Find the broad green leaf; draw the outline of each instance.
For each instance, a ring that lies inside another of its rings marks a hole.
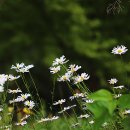
[[[126,94],[122,96],[118,99],[118,105],[119,107],[124,109],[129,108],[130,108],[130,94]]]
[[[113,113],[116,108],[117,104],[117,101],[115,100],[110,92],[106,90],[100,90],[90,95],[89,98],[94,100],[94,102],[90,104],[86,104],[86,105],[88,109],[89,110],[94,114],[95,120],[96,122],[94,126],[95,127],[94,129],[98,128],[97,129],[103,124],[101,123],[103,123],[109,119],[113,116]]]
[[[102,101],[108,101],[113,100],[113,98],[112,94],[108,91],[104,89],[102,89],[90,95],[89,98],[96,100],[94,101],[99,101],[97,100]]]

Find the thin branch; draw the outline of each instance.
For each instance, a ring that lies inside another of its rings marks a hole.
[[[107,12],[108,14],[112,12],[114,14],[117,12],[118,13],[122,11],[122,7],[121,2],[123,1],[119,0],[118,0],[114,1],[114,2],[109,4],[107,8]]]

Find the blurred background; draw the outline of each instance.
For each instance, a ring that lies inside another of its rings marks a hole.
[[[74,63],[82,66],[82,72],[87,72],[91,77],[87,84],[91,90],[96,90],[100,88],[104,88],[108,86],[107,80],[115,76],[119,81],[120,86],[127,83],[123,80],[126,70],[129,80],[130,67],[129,62],[130,52],[126,53],[123,57],[124,63],[121,62],[121,57],[111,54],[112,47],[122,44],[130,48],[130,16],[129,18],[130,10],[130,2],[126,1],[122,1],[121,5],[122,11],[120,11],[120,7],[117,3],[117,8],[113,11],[109,7],[108,9],[110,3],[114,2],[114,0],[97,0],[99,1],[91,0],[15,0],[0,0],[0,73],[12,73],[10,67],[12,64],[24,62],[26,65],[30,64],[34,64],[35,68],[31,69],[32,74],[41,96],[46,102],[47,106],[51,101],[51,93],[53,86],[53,78],[49,71],[49,67],[51,66],[53,60],[57,57],[64,55],[70,60],[70,63]],[[60,84],[56,84],[56,88],[54,96],[56,100],[66,96],[69,93],[65,86]],[[127,84],[127,88],[130,82],[128,80]],[[107,8],[109,12],[107,14]]]

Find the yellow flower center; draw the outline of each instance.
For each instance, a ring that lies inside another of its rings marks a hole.
[[[123,51],[120,49],[119,48],[118,53],[121,53]]]
[[[67,80],[67,77],[65,76],[62,77],[64,78],[62,79]]]

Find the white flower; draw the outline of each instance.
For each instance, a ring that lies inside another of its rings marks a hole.
[[[68,70],[70,73],[74,73],[75,72],[81,68],[82,67],[74,64],[72,65],[70,65]]]
[[[74,80],[74,84],[80,83],[81,82],[85,80],[87,80],[91,77],[87,74],[85,73],[82,73],[80,77],[80,75],[76,76]]]
[[[51,121],[54,120],[58,119],[60,117],[58,116],[53,116],[51,119],[50,117]]]
[[[126,47],[123,45],[115,47],[114,47],[112,51],[113,54],[118,54],[119,55],[123,54],[128,51],[127,47]]]
[[[3,74],[0,74],[0,86],[3,86],[7,80],[7,75]]]
[[[64,107],[62,111],[58,112],[59,114],[64,112],[74,107],[76,107],[76,105],[71,105],[73,106]]]
[[[122,113],[124,114],[130,114],[130,110],[125,110],[126,111]]]
[[[83,93],[75,93],[74,95],[69,97],[70,100],[72,100],[76,98],[83,97],[86,95]]]
[[[80,125],[80,123],[74,123],[76,124],[72,124],[71,127],[74,127],[75,129],[75,127]]]
[[[21,93],[22,91],[18,88],[15,90],[8,89],[8,93],[13,93],[11,94],[17,93]]]
[[[4,92],[4,87],[2,86],[0,86],[0,92]]]
[[[26,69],[26,71],[27,69],[29,73],[29,69],[33,68],[35,66],[31,64],[32,65],[29,65],[25,67]]]
[[[48,118],[42,118],[37,122],[39,123],[49,121],[51,120]]]
[[[87,118],[91,116],[87,114],[86,114],[85,115],[81,115],[77,118]]]
[[[24,101],[25,100],[32,95],[28,94],[27,92],[26,94],[22,94],[19,96],[18,96],[16,100],[20,102],[20,101]]]
[[[115,78],[110,78],[112,79],[108,80],[110,84],[114,84],[117,83],[118,80]]]
[[[50,72],[53,74],[58,73],[56,72],[60,71],[60,66],[56,66],[58,67],[50,67]]]
[[[9,100],[9,104],[15,103],[17,101],[13,100]]]
[[[121,86],[113,87],[113,88],[117,89],[121,89],[125,87],[122,85]]]
[[[51,118],[40,118],[42,119],[37,122],[39,123],[49,121],[51,121],[59,119],[59,116],[54,116]]]
[[[95,101],[91,99],[86,99],[85,102],[88,103],[93,103]]]
[[[94,121],[93,120],[88,123],[90,124],[94,124]]]
[[[3,108],[0,108],[0,112],[3,111]]]
[[[21,101],[19,98],[15,98],[17,99],[9,100],[9,102],[10,104],[18,102],[22,102]]]
[[[105,122],[102,124],[102,127],[106,127],[108,124],[109,123]]]
[[[26,115],[20,120],[21,122],[30,117],[30,115]]]
[[[12,69],[18,70],[26,66],[25,65],[24,63],[18,64],[20,63],[16,63],[16,66],[12,65],[11,68]]]
[[[59,58],[56,58],[53,62],[52,66],[59,65],[60,64],[64,64],[68,62],[68,59],[66,62],[66,59],[64,55]]]
[[[18,64],[20,63],[16,63],[16,66],[12,65],[11,68],[11,69],[15,69],[17,72],[26,73],[24,72],[29,72],[29,69],[33,68],[35,66],[33,65],[24,66],[26,65],[24,63]]]
[[[29,68],[30,69],[34,67],[34,65],[27,65],[29,66],[24,66],[26,67],[22,68],[17,72],[26,73],[24,72],[29,72]]]
[[[57,79],[59,82],[64,81],[70,81],[71,74],[67,72],[68,73],[64,73],[66,74]]]
[[[53,105],[63,104],[66,100],[65,99],[61,99],[61,100],[56,101],[58,102],[53,103]]]
[[[7,76],[7,78],[10,82],[11,81],[15,80],[21,77],[19,76],[14,76],[10,74],[10,75]]]
[[[26,121],[22,121],[22,122],[15,123],[15,125],[19,125],[23,126],[27,124],[27,122]]]
[[[30,100],[31,101],[28,100],[24,102],[24,105],[29,107],[29,109],[32,109],[35,105],[35,103],[34,102]]]
[[[122,94],[118,94],[114,95],[114,98],[118,98],[122,96]]]

